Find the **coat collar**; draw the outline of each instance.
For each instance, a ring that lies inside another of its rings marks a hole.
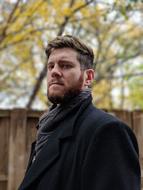
[[[82,111],[88,106],[85,107],[81,106],[79,110],[74,114],[70,117],[65,119],[56,129],[56,133],[49,137],[48,141],[39,154],[34,162],[29,168],[19,189],[20,190],[25,190],[31,183],[35,181],[44,170],[49,168],[53,164],[60,154],[60,147],[59,149],[60,144],[60,140],[65,139],[63,138],[68,138],[73,136],[74,126],[75,128],[75,122],[77,126],[81,119],[79,119]],[[33,148],[35,148],[34,146]]]

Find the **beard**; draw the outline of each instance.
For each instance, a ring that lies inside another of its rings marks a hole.
[[[63,95],[50,95],[49,90],[48,90],[47,94],[48,100],[54,104],[64,104],[69,102],[69,101],[80,93],[82,89],[83,83],[83,76],[82,73],[79,79],[76,83],[69,87],[64,90]]]

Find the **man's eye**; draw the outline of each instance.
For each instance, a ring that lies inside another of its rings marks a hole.
[[[51,70],[54,66],[55,65],[48,65],[48,70]]]
[[[72,68],[71,67],[71,65],[67,64],[63,64],[62,67],[64,69]]]

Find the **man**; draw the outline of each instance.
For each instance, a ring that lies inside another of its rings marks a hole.
[[[47,60],[47,91],[48,98],[53,104],[48,113],[44,114],[39,121],[38,125],[38,129],[36,142],[33,146],[31,155],[25,176],[19,190],[140,190],[140,169],[138,157],[138,148],[135,136],[134,135],[128,126],[116,118],[96,108],[92,104],[92,98],[90,88],[92,82],[94,78],[93,63],[94,56],[92,49],[86,46],[83,42],[72,36],[67,35],[65,36],[60,36],[50,42],[49,43],[46,50]]]

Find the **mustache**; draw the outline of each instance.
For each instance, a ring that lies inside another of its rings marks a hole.
[[[64,85],[64,82],[61,80],[53,80],[49,81],[48,85],[50,86],[54,84]]]

